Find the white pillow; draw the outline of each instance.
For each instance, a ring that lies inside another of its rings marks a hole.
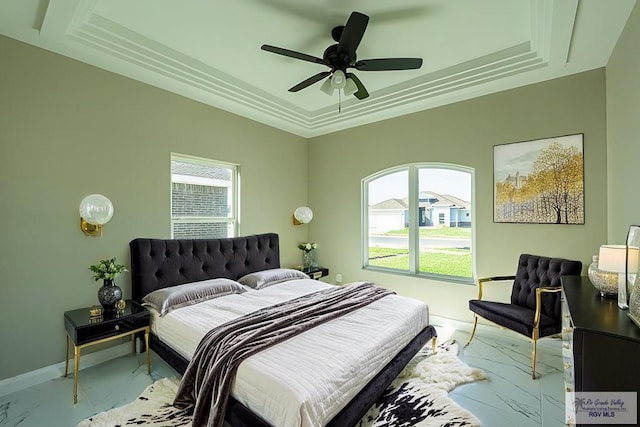
[[[229,279],[222,278],[214,279],[174,286],[157,290],[147,295],[143,298],[143,306],[147,306],[155,308],[162,316],[174,309],[198,303],[203,301],[228,295],[242,293],[248,290],[239,283]]]
[[[251,288],[258,290],[277,283],[295,279],[307,279],[310,277],[301,271],[293,269],[279,268],[271,269],[248,274],[239,279],[238,282]]]

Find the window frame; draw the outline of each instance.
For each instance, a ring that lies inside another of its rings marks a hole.
[[[195,223],[227,224],[232,226],[233,231],[232,235],[227,237],[236,237],[240,235],[240,166],[237,164],[199,157],[172,152],[170,158],[170,190],[169,194],[170,202],[170,225],[171,239],[175,238],[174,235],[175,224],[178,223],[184,224]],[[174,181],[171,165],[172,161],[178,161],[207,166],[229,169],[231,170],[231,183],[230,187],[232,195],[230,204],[231,212],[229,216],[222,217],[216,216],[190,216],[174,217],[173,212],[173,184],[180,181]],[[197,238],[210,238],[205,235]]]
[[[361,261],[362,269],[414,277],[424,278],[457,283],[475,285],[476,271],[475,248],[475,211],[474,207],[475,193],[475,178],[474,169],[466,166],[444,163],[421,162],[396,166],[379,171],[366,177],[361,180],[361,222],[362,226],[361,233]],[[419,271],[419,256],[420,252],[419,233],[419,173],[420,169],[444,169],[468,173],[470,178],[471,210],[471,277],[455,276]],[[408,219],[409,225],[408,236],[409,270],[401,270],[385,267],[369,265],[369,197],[368,184],[385,176],[404,171],[408,171]]]

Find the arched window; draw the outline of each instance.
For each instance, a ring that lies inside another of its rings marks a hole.
[[[363,242],[363,268],[425,276],[468,283],[473,283],[473,169],[458,165],[426,163],[399,166],[381,171],[362,180]]]

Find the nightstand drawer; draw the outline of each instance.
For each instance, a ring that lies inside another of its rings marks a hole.
[[[306,269],[302,269],[302,271],[308,275],[311,279],[317,280],[328,275],[330,273],[329,272],[328,268],[318,267],[313,267]]]
[[[149,326],[150,320],[150,314],[148,310],[128,300],[125,309],[115,312],[106,312],[100,317],[94,318],[89,315],[89,307],[86,308],[65,312],[64,320],[66,332],[76,346],[82,345],[106,338],[111,337]]]
[[[137,329],[142,328],[149,325],[149,318],[141,318],[129,317],[125,319],[115,319],[111,321],[104,321],[88,327],[80,327],[75,330],[76,334],[74,341],[76,345],[81,345],[86,343],[121,334]]]

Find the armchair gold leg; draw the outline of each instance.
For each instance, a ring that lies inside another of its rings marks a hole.
[[[433,337],[435,338],[432,338],[432,350],[433,354],[436,354],[437,344],[437,337]]]
[[[537,340],[535,337],[533,340],[533,344],[532,363],[532,379],[536,380],[536,365],[537,345]]]
[[[538,327],[536,322],[536,325],[533,330],[531,339],[532,339],[533,344],[532,361],[532,379],[536,380],[536,367],[537,345],[537,341],[539,337],[539,332]]]
[[[474,337],[477,325],[478,320],[478,316],[476,315],[474,315],[474,323],[470,337],[468,341],[465,345],[464,347],[465,347],[469,346],[471,342]]]

